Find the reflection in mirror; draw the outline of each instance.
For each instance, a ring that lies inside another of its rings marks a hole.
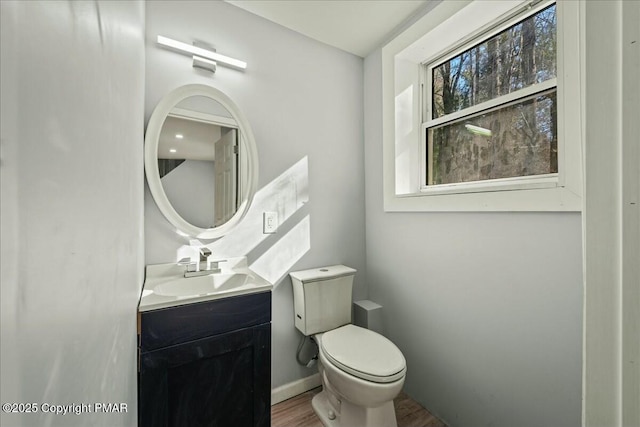
[[[158,167],[162,186],[168,199],[178,214],[188,222],[198,227],[207,229],[219,226],[227,222],[237,211],[239,202],[238,163],[240,140],[238,125],[230,112],[214,99],[204,96],[192,96],[183,100],[170,110],[162,126],[158,143]]]
[[[239,224],[247,213],[256,191],[258,179],[258,155],[254,136],[245,115],[229,97],[215,88],[199,84],[190,84],[176,88],[161,99],[150,117],[145,136],[145,172],[150,192],[160,211],[180,235],[206,239],[215,239],[223,236]]]

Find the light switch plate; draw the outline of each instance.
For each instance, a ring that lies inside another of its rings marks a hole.
[[[263,212],[263,234],[271,234],[276,233],[278,226],[278,217],[277,212]]]

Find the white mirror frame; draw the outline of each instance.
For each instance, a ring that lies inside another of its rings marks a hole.
[[[226,234],[240,222],[247,212],[257,189],[258,177],[258,154],[254,136],[247,119],[237,106],[229,97],[219,90],[209,86],[200,84],[190,84],[175,89],[163,97],[154,110],[148,123],[145,138],[145,172],[150,191],[159,209],[169,222],[180,232],[192,237],[207,239],[216,239]],[[160,134],[166,117],[175,106],[185,99],[194,96],[204,96],[215,100],[228,110],[236,121],[241,135],[240,142],[241,150],[246,156],[247,171],[241,171],[239,175],[241,182],[239,195],[241,202],[235,214],[225,223],[214,228],[200,228],[186,221],[175,209],[170,202],[162,186],[159,173],[157,157]]]

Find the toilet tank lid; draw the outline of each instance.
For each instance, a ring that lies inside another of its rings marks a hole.
[[[347,266],[341,265],[332,265],[334,266],[321,267],[289,273],[291,277],[296,279],[303,283],[315,282],[316,281],[331,279],[347,276],[355,274],[357,270]]]

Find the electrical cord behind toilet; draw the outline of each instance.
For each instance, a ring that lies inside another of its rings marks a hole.
[[[318,357],[319,350],[316,342],[312,337],[308,337],[303,335],[298,346],[296,355],[296,359],[299,364],[308,368],[312,367],[316,364]],[[316,352],[314,356],[311,357],[309,361],[305,363],[305,362],[301,360],[301,353],[307,338],[309,338],[311,342],[315,344],[316,348]]]

